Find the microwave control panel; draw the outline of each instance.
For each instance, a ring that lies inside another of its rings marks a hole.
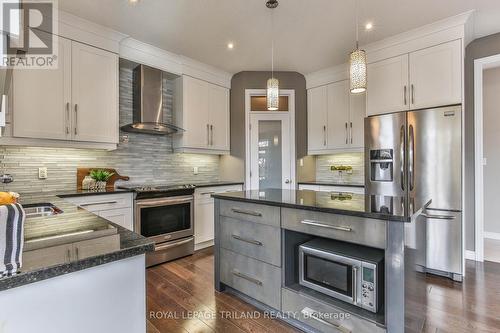
[[[362,307],[368,310],[375,312],[377,311],[377,302],[376,287],[375,289],[376,283],[376,270],[375,266],[363,264],[362,270],[361,293]]]

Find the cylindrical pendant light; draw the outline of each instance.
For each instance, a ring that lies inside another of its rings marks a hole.
[[[359,34],[358,15],[357,0],[356,2],[356,48],[350,55],[349,65],[350,69],[350,89],[351,93],[361,93],[366,91],[367,81],[367,60],[365,51],[359,49]]]
[[[279,82],[274,76],[274,33],[273,35],[274,25],[273,14],[271,11],[271,28],[272,44],[271,51],[272,73],[271,78],[267,80],[267,109],[270,111],[274,111],[278,110],[279,106]],[[266,3],[266,7],[270,9],[275,9],[278,5],[278,0],[268,0]]]

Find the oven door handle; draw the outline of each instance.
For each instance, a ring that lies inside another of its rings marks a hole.
[[[341,231],[350,232],[352,231],[352,228],[343,226],[338,226],[330,225],[326,224],[311,220],[303,220],[299,222],[306,225],[321,227],[337,230]]]
[[[339,324],[327,321],[321,318],[321,314],[318,312],[308,307],[306,307],[301,310],[302,314],[308,318],[315,319],[313,320],[319,321],[318,322],[330,327],[334,327],[335,329],[344,333],[351,333],[351,331],[345,327]]]
[[[166,200],[164,199],[160,200],[148,200],[142,201],[140,200],[136,201],[136,206],[139,208],[154,207],[172,205],[191,202],[193,201],[193,197],[190,197],[182,199]]]
[[[180,246],[182,245],[190,242],[193,241],[194,237],[190,237],[190,238],[183,240],[175,242],[173,242],[163,245],[155,246],[154,250],[156,251],[160,251],[175,247]]]

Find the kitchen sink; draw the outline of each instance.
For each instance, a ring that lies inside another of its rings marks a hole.
[[[44,217],[56,215],[63,213],[63,211],[54,205],[49,203],[40,203],[36,204],[31,204],[23,205],[26,215],[27,218],[42,217]]]

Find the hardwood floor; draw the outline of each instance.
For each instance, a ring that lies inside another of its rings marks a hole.
[[[192,256],[147,269],[147,333],[181,332],[185,333],[204,332],[300,332],[281,321],[263,316],[260,312],[251,316],[257,309],[233,296],[215,291],[213,285],[213,253],[211,248],[197,252]],[[445,333],[500,332],[500,264],[491,262],[479,263],[467,260],[466,269],[466,280],[461,284],[447,279],[429,275],[426,279],[427,287],[427,304],[422,307],[425,312],[425,323],[420,332]]]

